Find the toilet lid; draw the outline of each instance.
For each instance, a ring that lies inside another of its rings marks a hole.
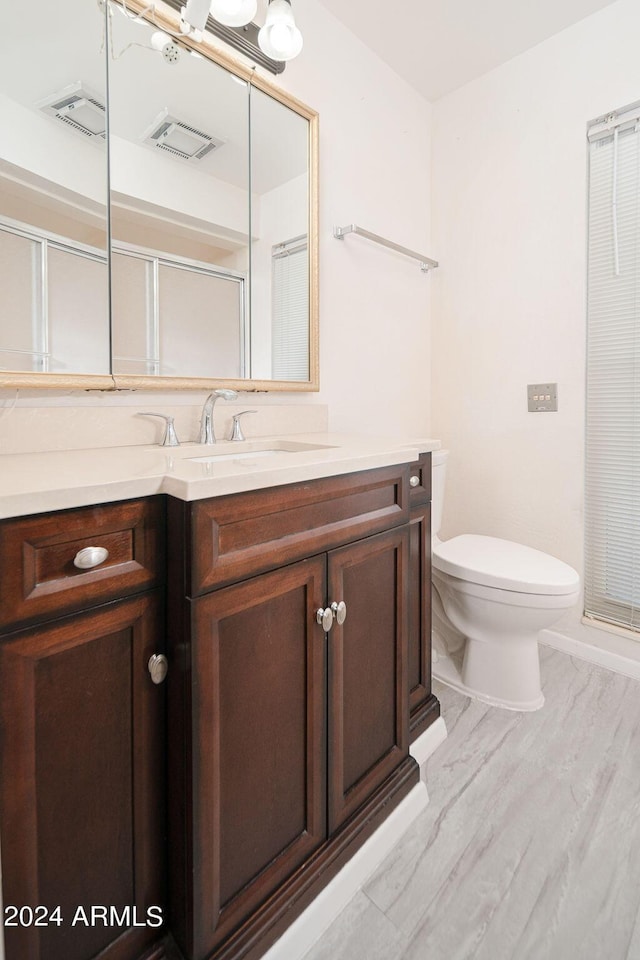
[[[573,568],[554,557],[524,545],[497,538],[478,535],[461,535],[433,546],[433,566],[438,570],[451,576],[474,583],[523,593],[560,595],[574,593],[579,587],[579,576]]]

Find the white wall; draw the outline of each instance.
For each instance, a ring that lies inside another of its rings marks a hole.
[[[332,226],[354,222],[430,256],[429,199],[430,106],[315,0],[298,2],[295,11],[305,38],[304,51],[275,82],[320,112],[320,278],[321,394],[280,395],[283,403],[329,405],[331,429],[376,434],[429,435],[429,304],[431,277],[421,273],[418,264],[352,236],[340,243],[332,238]],[[61,427],[66,426],[65,407],[56,408]],[[14,393],[3,392],[0,397],[13,407]],[[49,443],[48,436],[34,438],[34,443]]]
[[[636,41],[640,33],[640,6],[636,0],[621,0],[439,101],[433,109],[433,248],[442,265],[433,277],[433,431],[451,450],[443,533],[446,537],[462,532],[486,533],[516,540],[555,554],[583,571],[583,478],[585,395],[586,281],[586,123],[600,114],[640,99],[640,60]],[[559,382],[559,413],[527,414],[526,384],[547,381]],[[576,608],[571,617],[576,624],[581,611]]]
[[[422,273],[418,264],[352,235],[341,242],[332,238],[332,226],[355,223],[430,256],[430,105],[392,71],[315,0],[297,3],[294,10],[304,36],[304,51],[276,82],[320,112],[320,265],[321,401],[329,405],[331,428],[365,433],[429,435],[429,306],[431,277]]]

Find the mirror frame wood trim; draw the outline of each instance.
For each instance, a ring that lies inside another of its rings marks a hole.
[[[89,390],[108,391],[124,390],[189,391],[207,391],[223,387],[245,392],[319,392],[319,164],[319,115],[316,111],[256,72],[256,68],[247,66],[218,45],[214,36],[206,33],[200,43],[182,35],[179,42],[196,50],[204,56],[307,119],[309,127],[309,379],[304,381],[208,378],[159,377],[124,375],[59,374],[0,371],[0,388]],[[148,3],[143,0],[125,0],[128,11],[142,16],[152,24],[173,34],[180,34],[179,19],[174,10],[160,0],[156,0],[152,17],[148,10]]]

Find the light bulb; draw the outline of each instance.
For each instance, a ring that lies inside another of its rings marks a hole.
[[[211,14],[216,20],[225,25],[235,27],[243,26],[251,22],[257,11],[257,0],[212,0],[210,7]]]
[[[292,59],[298,55],[302,49],[303,43],[302,35],[296,26],[290,3],[286,0],[270,0],[265,24],[259,32],[258,39],[259,46],[265,54],[275,60],[284,61]]]

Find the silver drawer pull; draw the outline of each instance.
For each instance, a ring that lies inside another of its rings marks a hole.
[[[168,661],[165,655],[161,654],[159,655],[155,654],[150,657],[148,664],[148,669],[153,683],[157,685],[161,684],[166,678],[168,671]]]
[[[73,563],[76,568],[81,569],[90,569],[100,565],[108,559],[109,552],[106,548],[91,546],[82,549],[76,554]]]
[[[344,624],[347,614],[347,609],[345,601],[338,602],[340,603],[334,601],[331,605],[331,609],[335,618],[336,622],[340,625]]]
[[[414,488],[420,485],[420,480],[419,476],[413,474],[410,478],[410,486]]]

